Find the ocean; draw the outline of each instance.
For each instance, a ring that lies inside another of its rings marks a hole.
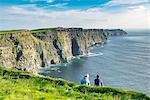
[[[93,85],[93,82],[96,77],[97,74],[99,74],[101,79],[103,80],[105,86],[108,86],[137,91],[145,93],[149,95],[150,95],[150,33],[147,31],[127,31],[129,35],[123,36],[113,36],[109,38],[108,39],[106,44],[102,46],[96,46],[91,48],[89,55],[81,57],[76,57],[73,59],[68,63],[67,64],[53,67],[43,68],[40,73],[47,76],[61,78],[78,83],[79,83],[85,73],[89,73],[90,77],[91,84]]]

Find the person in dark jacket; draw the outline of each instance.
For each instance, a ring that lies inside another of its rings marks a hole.
[[[103,86],[103,82],[102,81],[99,77],[99,75],[97,75],[95,80],[94,81],[94,85],[97,86]]]

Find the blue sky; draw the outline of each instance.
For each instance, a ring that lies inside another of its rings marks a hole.
[[[32,29],[36,28],[53,27],[60,27],[58,26],[67,27],[73,27],[94,28],[110,28],[137,29],[135,28],[145,29],[150,28],[150,18],[147,16],[150,16],[150,0],[0,0],[0,11],[1,9],[0,18],[0,30],[13,29]]]

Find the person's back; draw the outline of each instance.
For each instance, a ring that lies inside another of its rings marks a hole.
[[[86,79],[86,85],[90,85],[90,81],[88,77],[86,77],[85,81]]]
[[[100,81],[99,79],[95,79],[94,82],[95,86],[99,86],[99,82],[100,84],[99,80]]]
[[[80,82],[82,84],[86,84],[86,81],[84,77]]]
[[[89,80],[88,75],[83,76],[85,77],[79,82],[82,84],[90,85],[90,81]]]
[[[97,77],[94,81],[94,85],[97,86],[101,86],[99,85],[103,86],[103,84],[101,80],[99,79],[99,75],[97,75]]]

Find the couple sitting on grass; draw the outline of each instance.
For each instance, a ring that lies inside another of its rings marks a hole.
[[[89,74],[85,74],[83,78],[80,82],[81,84],[85,84],[90,86]],[[97,75],[95,80],[94,81],[94,85],[97,86],[103,86],[103,82],[102,81],[99,77],[99,75]]]

